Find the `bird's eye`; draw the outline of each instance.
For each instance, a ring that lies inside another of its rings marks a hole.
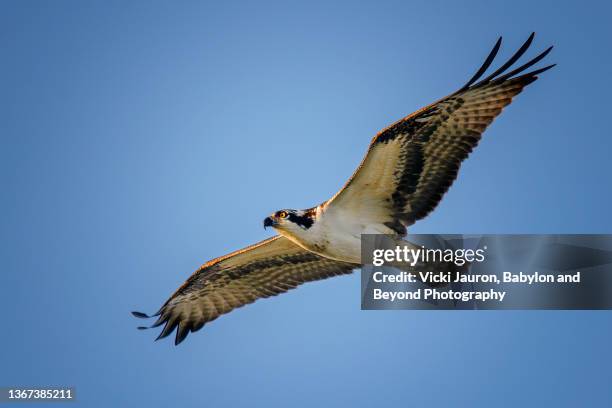
[[[284,218],[283,219],[287,217],[288,215],[289,214],[285,211],[281,211],[278,213],[278,217],[280,218]]]

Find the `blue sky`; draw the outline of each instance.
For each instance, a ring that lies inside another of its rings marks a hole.
[[[292,293],[251,305],[217,320],[176,348],[169,341],[153,343],[154,333],[137,331],[129,310],[154,311],[203,262],[271,235],[260,227],[264,216],[280,208],[305,208],[327,199],[341,186],[360,161],[372,136],[382,127],[461,86],[473,74],[499,35],[504,35],[501,57],[511,55],[533,30],[537,32],[533,53],[553,43],[556,47],[547,60],[560,64],[521,94],[490,128],[436,212],[411,230],[421,233],[611,233],[609,153],[612,147],[608,125],[611,83],[609,5],[605,2],[432,2],[309,3],[131,2],[4,2],[0,15],[2,62],[0,67],[2,212],[0,298],[5,320],[0,335],[0,385],[73,385],[82,406],[147,406],[375,406],[611,406],[609,376],[612,315],[608,312],[490,312],[360,311],[359,274],[307,285]]]

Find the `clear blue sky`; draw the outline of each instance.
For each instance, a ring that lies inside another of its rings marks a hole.
[[[220,318],[175,348],[170,341],[154,342],[155,333],[137,331],[129,310],[153,311],[204,261],[269,236],[260,222],[271,211],[284,207],[305,208],[332,196],[357,166],[371,137],[384,126],[462,85],[474,72],[500,34],[506,39],[500,55],[509,56],[533,30],[537,32],[533,53],[554,43],[549,61],[560,64],[527,89],[490,128],[436,213],[414,227],[413,232],[466,233],[609,233],[612,177],[608,164],[612,143],[609,127],[612,60],[610,53],[610,6],[605,2],[372,2],[368,4],[316,2],[228,3],[5,1],[0,5],[1,192],[0,300],[4,316],[0,337],[0,385],[74,385],[83,407],[386,406],[612,406],[610,382],[612,312],[490,312],[360,311],[359,274],[304,286],[295,292],[257,303]]]

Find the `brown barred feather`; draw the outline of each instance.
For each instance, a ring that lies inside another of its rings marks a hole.
[[[332,207],[346,211],[352,211],[354,217],[368,217],[369,222],[376,221],[389,227],[400,235],[406,235],[406,227],[428,215],[438,204],[457,176],[461,164],[478,144],[482,134],[504,107],[511,103],[512,98],[537,79],[537,75],[553,67],[552,65],[513,78],[544,58],[551,51],[552,46],[526,63],[508,73],[504,74],[528,49],[534,37],[533,33],[512,57],[491,75],[477,82],[493,62],[501,44],[501,37],[497,42],[484,63],[467,84],[458,91],[408,116],[384,129],[374,137],[361,164],[343,188],[326,204],[326,208]],[[389,160],[395,168],[392,174],[388,174]],[[377,219],[371,219],[378,208]]]
[[[305,250],[283,237],[277,236],[246,248],[206,263],[197,271],[167,300],[158,313],[159,319],[150,327],[164,326],[157,339],[165,338],[176,329],[175,345],[181,343],[189,333],[201,329],[205,324],[234,309],[253,302],[258,299],[277,295],[295,288],[304,283],[350,273],[358,265],[330,260]],[[133,312],[136,317],[149,317],[141,312]]]
[[[457,176],[461,164],[478,144],[482,134],[504,107],[528,85],[537,79],[537,75],[553,67],[552,65],[515,77],[544,58],[550,51],[551,47],[516,69],[505,73],[528,49],[534,38],[533,33],[511,58],[491,74],[478,82],[491,65],[501,45],[501,37],[480,68],[467,84],[456,92],[406,117],[384,129],[373,138],[366,156],[358,168],[342,189],[324,205],[325,211],[331,207],[345,211],[365,223],[379,223],[402,235],[406,234],[406,227],[430,213],[438,204]],[[359,265],[330,260],[305,250],[283,237],[278,236],[208,262],[197,271],[169,298],[156,315],[158,319],[151,327],[164,325],[158,339],[166,337],[176,329],[175,345],[182,342],[189,333],[201,329],[205,324],[228,312],[259,299],[283,293],[305,283],[352,272]],[[133,312],[136,317],[149,318],[145,313]]]

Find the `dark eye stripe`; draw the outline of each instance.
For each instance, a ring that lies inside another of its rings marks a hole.
[[[307,215],[303,216],[299,216],[295,214],[291,213],[290,212],[288,216],[290,221],[301,226],[302,227],[306,229],[310,228],[314,222],[312,218]]]

